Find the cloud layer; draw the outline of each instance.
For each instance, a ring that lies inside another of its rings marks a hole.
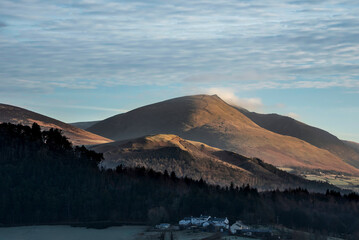
[[[16,87],[32,90],[35,86],[46,91],[58,88],[89,89],[119,85],[154,85],[189,84],[235,87],[245,89],[286,88],[321,88],[340,87],[354,89],[359,89],[359,6],[356,1],[344,0],[312,1],[270,1],[266,0],[250,1],[237,1],[233,0],[213,1],[204,0],[194,1],[98,1],[86,0],[82,1],[2,0],[0,5],[0,85],[8,91],[15,91]]]
[[[244,108],[251,111],[257,111],[261,110],[264,106],[261,99],[259,98],[241,98],[237,97],[235,93],[232,89],[222,88],[212,88],[205,90],[206,93],[212,95],[217,95],[223,100],[229,104],[232,105]]]

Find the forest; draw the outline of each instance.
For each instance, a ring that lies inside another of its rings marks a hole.
[[[312,193],[303,188],[260,192],[248,185],[222,187],[206,184],[203,180],[195,181],[188,178],[179,178],[173,173],[157,173],[150,169],[118,167],[115,171],[99,169],[98,164],[103,158],[102,154],[89,150],[84,147],[73,147],[66,137],[57,128],[44,131],[35,123],[32,127],[2,123],[0,127],[0,226],[30,225],[37,224],[83,224],[95,222],[153,224],[161,222],[176,222],[183,217],[204,214],[219,217],[228,217],[231,222],[241,219],[248,224],[278,224],[295,229],[341,236],[359,236],[359,195],[355,193],[345,194],[331,190],[324,193]]]

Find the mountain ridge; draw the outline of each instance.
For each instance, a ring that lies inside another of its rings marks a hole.
[[[276,114],[263,114],[252,112],[242,108],[236,108],[254,122],[260,126],[268,130],[282,135],[291,136],[305,141],[319,148],[325,149],[344,160],[347,163],[359,169],[359,152],[355,151],[353,148],[354,145],[347,144],[330,133],[326,131],[319,128],[315,127],[309,125],[289,117]]]
[[[359,143],[357,142],[352,141],[342,140],[345,144],[349,146],[359,153]]]
[[[176,98],[152,104],[135,109],[126,113],[119,114],[103,120],[87,129],[87,130],[114,140],[121,140],[137,138],[145,135],[164,134],[174,134],[186,139],[202,142],[212,146],[231,151],[250,157],[257,157],[268,163],[281,167],[312,168],[326,170],[333,170],[353,174],[358,174],[359,170],[344,162],[338,157],[326,150],[314,146],[302,140],[289,136],[285,136],[272,132],[261,127],[255,123],[237,109],[225,102],[217,96],[201,95],[196,95]]]
[[[34,123],[36,123],[43,129],[57,128],[63,131],[65,136],[68,137],[71,142],[76,145],[91,145],[104,143],[111,142],[111,140],[106,138],[73,126],[65,123],[53,118],[22,108],[6,104],[0,104],[0,122],[9,122],[15,124],[31,125]]]
[[[256,158],[247,158],[236,153],[209,146],[209,145],[199,142],[187,140],[172,134],[159,134],[104,144],[90,147],[91,149],[104,154],[104,159],[101,163],[100,166],[106,169],[115,169],[119,166],[132,168],[143,167],[159,172],[174,172],[177,177],[187,177],[196,180],[202,179],[206,182],[213,185],[228,186],[232,183],[236,186],[239,186],[248,184],[261,190],[266,190],[292,188],[302,187],[318,191],[325,191],[330,185],[316,182],[312,182],[278,169]]]
[[[99,122],[101,120],[96,120],[98,121],[87,121],[79,122],[67,123],[78,128],[85,130],[95,124]]]

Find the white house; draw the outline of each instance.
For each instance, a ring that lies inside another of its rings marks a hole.
[[[210,221],[211,224],[216,227],[225,229],[229,229],[229,220],[226,218],[212,218]]]
[[[211,218],[211,216],[206,216],[202,215],[199,217],[192,217],[191,220],[191,224],[194,225],[199,226],[203,226],[204,223],[209,222],[209,221]]]
[[[185,217],[185,218],[179,221],[179,225],[182,226],[187,226],[191,224],[192,222],[192,217]]]
[[[208,227],[213,226],[215,229],[223,231],[224,230],[228,230],[229,228],[229,222],[228,218],[215,218],[217,217],[212,218],[209,216],[202,215],[199,217],[187,217],[179,221],[179,225],[182,227],[186,227],[186,228],[190,226],[205,227],[205,228]]]
[[[171,225],[168,223],[163,223],[156,225],[155,228],[158,229],[162,230],[169,229]]]
[[[250,229],[249,226],[246,225],[242,223],[243,222],[239,220],[237,221],[230,227],[230,231],[232,234],[236,234],[237,232],[242,230],[246,230]]]

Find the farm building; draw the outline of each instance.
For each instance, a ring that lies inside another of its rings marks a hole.
[[[209,222],[211,218],[211,216],[200,215],[202,216],[198,217],[187,217],[179,221],[179,225],[183,227],[185,227],[191,225],[201,227],[204,226],[202,225]]]
[[[180,227],[184,228],[193,227],[199,227],[208,229],[210,228],[214,230],[221,231],[228,230],[229,228],[229,221],[226,217],[224,218],[215,218],[217,217],[212,218],[209,216],[202,215],[199,217],[188,217],[181,220],[179,222]]]
[[[171,225],[168,223],[163,223],[156,225],[155,228],[158,229],[162,230],[169,229]]]
[[[179,225],[182,226],[188,226],[192,224],[192,217],[185,217],[185,218],[179,221]]]
[[[248,230],[249,228],[250,227],[242,223],[243,222],[239,220],[235,222],[230,228],[230,232],[233,234],[235,234],[240,231],[244,230]]]
[[[225,229],[229,229],[229,220],[226,218],[213,218],[210,220],[210,224],[214,225],[213,226]]]
[[[209,222],[211,218],[211,216],[200,215],[202,216],[198,217],[192,217],[191,220],[191,224],[194,225],[199,226],[203,226],[203,224]]]

